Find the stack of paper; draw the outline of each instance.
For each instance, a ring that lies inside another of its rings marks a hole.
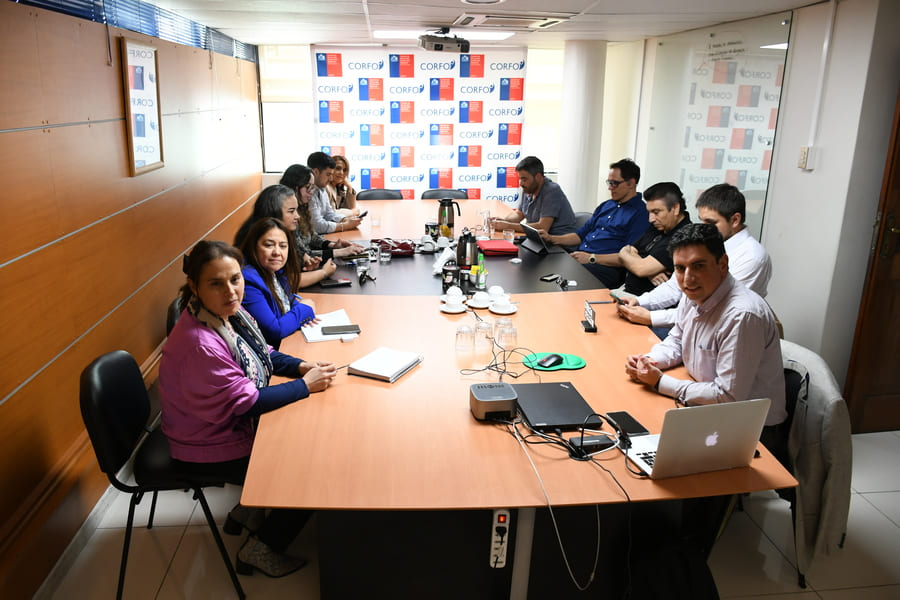
[[[395,350],[385,347],[380,347],[365,356],[350,364],[348,368],[348,373],[360,376],[368,377],[384,381],[393,382],[421,362],[422,357],[412,352]]]
[[[354,338],[359,334],[326,335],[322,333],[322,327],[327,326],[348,325],[352,324],[344,308],[328,313],[315,315],[319,322],[313,326],[307,326],[300,328],[307,342],[318,342],[330,340],[340,340],[341,338],[350,336]]]

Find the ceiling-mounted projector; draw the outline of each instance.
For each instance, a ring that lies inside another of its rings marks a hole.
[[[468,53],[470,48],[470,44],[467,40],[457,37],[447,37],[435,35],[423,35],[418,38],[418,46],[428,51]]]

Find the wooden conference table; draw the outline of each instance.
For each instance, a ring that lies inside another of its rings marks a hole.
[[[355,341],[307,344],[299,331],[283,340],[282,351],[308,359],[324,359],[343,366],[382,345],[423,355],[423,362],[393,384],[349,375],[343,369],[328,390],[261,417],[241,501],[245,505],[355,511],[440,511],[547,506],[544,495],[526,454],[502,426],[476,422],[468,407],[469,387],[472,383],[497,381],[497,373],[460,374],[460,370],[485,366],[489,355],[455,351],[455,327],[477,322],[472,312],[450,315],[440,312],[439,283],[433,295],[376,295],[303,293],[315,300],[319,314],[343,308],[363,332]],[[517,314],[509,316],[518,330],[518,346],[534,352],[562,352],[582,356],[588,364],[584,369],[524,374],[512,383],[571,381],[596,412],[627,410],[653,432],[659,432],[665,411],[673,407],[673,401],[629,380],[624,371],[625,356],[647,350],[658,340],[648,328],[632,325],[617,317],[614,304],[596,304],[597,333],[585,333],[580,325],[585,301],[609,299],[603,290],[571,290],[513,294],[512,300],[519,302]],[[620,482],[633,502],[716,496],[793,486],[797,483],[761,445],[761,454],[750,467],[654,481],[631,475],[619,450],[600,454],[597,459]],[[624,494],[610,475],[588,463],[575,461],[553,446],[531,445],[527,447],[554,507],[626,502]],[[436,212],[437,201],[379,201],[362,203],[382,217],[379,236],[412,237]],[[529,565],[514,565],[512,597],[525,597]],[[473,222],[486,201],[461,201],[464,222]],[[376,233],[365,224],[354,236],[364,240]],[[482,319],[497,320],[488,310],[478,310]],[[531,531],[518,532],[524,543],[530,541]],[[487,531],[485,527],[483,564],[487,562]],[[520,364],[511,366],[515,372],[528,371]],[[372,269],[393,269],[393,262]],[[529,513],[520,511],[520,519],[526,522]]]

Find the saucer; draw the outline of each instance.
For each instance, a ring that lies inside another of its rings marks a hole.
[[[515,314],[518,309],[518,305],[508,305],[506,309],[501,309],[498,305],[492,304],[488,307],[491,312],[496,314],[505,315]]]
[[[440,307],[441,312],[449,314],[457,314],[462,313],[466,311],[466,305],[460,305],[456,308],[452,308],[448,305],[445,304]]]
[[[466,303],[469,307],[477,309],[482,309],[487,308],[491,305],[491,301],[489,300],[482,303],[478,303],[473,299],[469,299]]]

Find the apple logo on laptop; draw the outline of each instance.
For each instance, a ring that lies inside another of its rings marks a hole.
[[[714,432],[707,436],[705,440],[706,447],[711,447],[716,445],[718,441],[718,432]]]

